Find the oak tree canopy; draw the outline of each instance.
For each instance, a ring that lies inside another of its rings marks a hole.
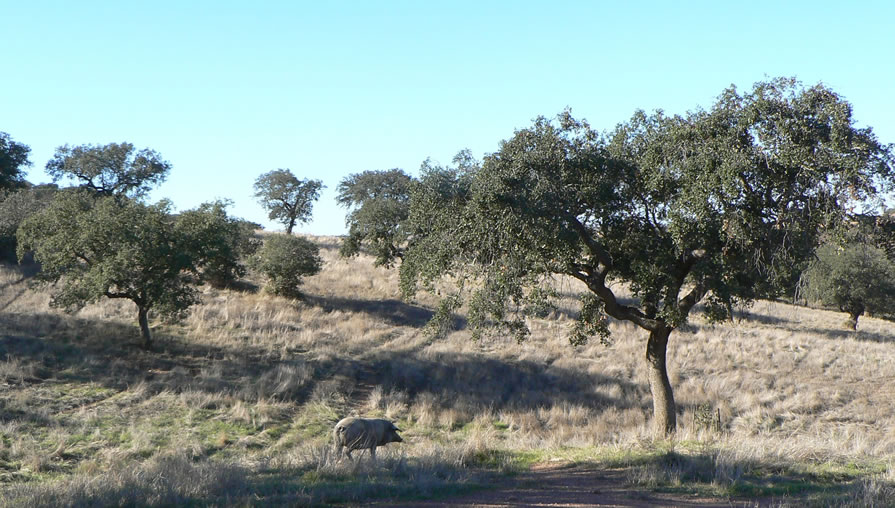
[[[414,238],[400,269],[405,298],[449,274],[457,283],[457,291],[446,299],[435,321],[465,300],[469,302],[469,322],[476,335],[495,325],[523,339],[529,333],[525,319],[551,301],[550,279],[557,274],[572,277],[586,286],[576,327],[570,330],[570,340],[577,345],[594,336],[609,338],[608,318],[632,322],[647,332],[645,355],[653,401],[655,433],[664,435],[676,429],[676,406],[667,373],[666,349],[671,334],[685,323],[697,303],[704,303],[710,318],[723,319],[733,306],[780,293],[792,284],[818,242],[820,232],[841,220],[854,202],[868,200],[893,185],[893,151],[879,142],[870,128],[856,127],[850,104],[823,84],[805,88],[793,79],[776,79],[758,83],[744,94],[732,87],[723,91],[711,108],[678,115],[639,112],[610,132],[601,134],[566,111],[554,121],[540,118],[505,141],[478,166],[462,160],[453,168],[432,168],[422,176],[412,198],[408,225]],[[619,298],[616,283],[622,282],[634,298]]]

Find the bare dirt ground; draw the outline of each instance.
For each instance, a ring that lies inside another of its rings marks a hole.
[[[379,506],[402,507],[426,507],[430,508],[463,506],[470,507],[587,507],[591,506],[612,507],[698,507],[702,508],[731,507],[757,507],[774,505],[770,500],[733,500],[676,494],[648,492],[627,485],[624,471],[611,469],[596,469],[591,466],[551,465],[535,465],[530,471],[504,480],[495,488],[455,497],[430,501],[396,502],[374,503]]]

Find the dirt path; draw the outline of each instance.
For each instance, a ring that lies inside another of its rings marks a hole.
[[[588,466],[554,466],[540,467],[536,466],[530,471],[506,480],[495,489],[434,501],[421,501],[394,503],[375,503],[379,506],[402,507],[425,507],[429,508],[462,506],[473,507],[581,507],[593,506],[614,507],[698,507],[703,508],[728,507],[757,507],[770,505],[769,501],[741,501],[690,496],[683,494],[671,494],[647,492],[628,486],[624,472],[620,470],[601,470]]]

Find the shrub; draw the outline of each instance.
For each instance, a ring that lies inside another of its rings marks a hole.
[[[304,238],[275,234],[267,237],[262,248],[254,258],[253,267],[264,275],[267,279],[267,290],[273,294],[291,297],[301,297],[298,288],[302,282],[303,277],[318,273],[322,266],[322,260],[319,255],[319,249],[317,245]]]

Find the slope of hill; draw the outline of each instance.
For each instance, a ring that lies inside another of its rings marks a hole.
[[[669,349],[670,375],[680,410],[680,428],[673,442],[653,442],[648,424],[650,397],[642,361],[645,337],[630,324],[612,323],[614,342],[573,348],[565,339],[579,286],[564,280],[555,281],[565,300],[546,317],[532,322],[532,339],[522,344],[497,336],[473,343],[459,315],[456,330],[443,340],[429,340],[423,330],[435,301],[401,302],[396,272],[372,267],[372,258],[339,259],[337,238],[316,238],[326,263],[321,274],[306,280],[304,301],[271,297],[247,284],[245,291],[205,289],[202,302],[181,324],[154,323],[158,351],[139,350],[139,334],[129,302],[103,301],[71,316],[50,308],[48,290],[31,288],[16,268],[0,266],[0,504],[59,506],[83,504],[88,499],[102,504],[255,503],[309,504],[443,496],[492,484],[502,474],[546,463],[589,464],[618,471],[630,487],[720,496],[782,496],[819,503],[857,504],[895,494],[895,324],[865,317],[856,333],[843,328],[844,314],[761,301],[731,324],[706,325],[698,314],[686,331],[673,334]],[[404,431],[405,442],[380,450],[378,462],[336,460],[329,444],[332,424],[351,414],[392,418]]]

